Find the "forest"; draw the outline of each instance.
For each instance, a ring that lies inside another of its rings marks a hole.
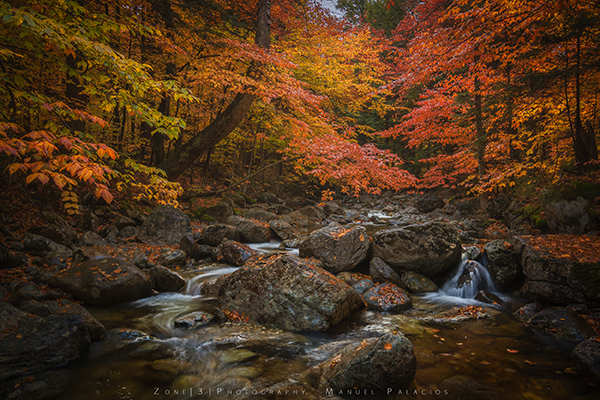
[[[0,397],[15,400],[147,399],[327,400],[359,398],[477,400],[593,400],[600,394],[600,4],[593,0],[0,0]]]
[[[38,191],[75,199],[89,192],[110,203],[117,193],[161,203],[174,203],[183,192],[182,185],[200,192],[269,181],[325,197],[336,191],[350,194],[451,189],[459,193],[484,197],[494,193],[515,192],[531,195],[560,181],[562,177],[597,183],[598,81],[600,58],[598,50],[599,10],[594,1],[392,1],[345,0],[337,2],[346,17],[339,19],[315,1],[183,1],[155,0],[146,2],[2,1],[0,140],[3,185],[11,190]]]

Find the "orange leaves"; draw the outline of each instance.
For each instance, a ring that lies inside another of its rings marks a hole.
[[[391,343],[385,343],[384,346],[385,349],[388,350],[392,350],[393,347]]]
[[[548,235],[546,236],[533,237],[529,240],[528,244],[534,249],[546,252],[553,257],[557,258],[561,258],[581,263],[600,263],[600,254],[597,249],[600,249],[600,238],[591,236],[569,235]]]

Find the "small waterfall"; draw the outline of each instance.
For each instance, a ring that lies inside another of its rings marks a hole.
[[[488,269],[483,265],[476,261],[468,260],[465,254],[463,258],[453,275],[442,287],[440,291],[450,296],[468,299],[472,299],[481,290],[485,290],[497,293],[498,289]]]

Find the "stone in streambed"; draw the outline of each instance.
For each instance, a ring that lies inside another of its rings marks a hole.
[[[405,310],[412,307],[412,302],[407,291],[388,282],[371,287],[363,295],[364,300],[368,308],[388,312],[395,312]]]
[[[359,294],[333,275],[308,261],[289,254],[281,254],[247,264],[225,278],[220,288],[218,299],[222,309],[244,315],[252,322],[294,331],[313,331],[326,330],[339,322],[362,304]]]

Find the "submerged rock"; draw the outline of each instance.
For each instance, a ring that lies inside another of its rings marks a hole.
[[[329,226],[313,232],[304,240],[300,246],[299,251],[300,257],[314,257],[323,261],[324,268],[333,273],[337,273],[343,271],[351,270],[367,257],[370,244],[368,236],[364,227],[345,228],[335,222]]]
[[[325,388],[332,388],[334,392],[343,391],[350,388],[367,389],[396,388],[404,388],[409,386],[413,380],[416,373],[417,361],[413,351],[412,343],[403,335],[388,333],[379,338],[370,338],[346,347],[332,356],[329,360],[321,364],[320,387]]]
[[[578,344],[573,350],[571,354],[575,364],[576,369],[591,380],[597,385],[600,384],[600,336],[595,336]]]
[[[595,332],[589,324],[580,316],[575,312],[567,308],[557,307],[553,307],[544,309],[537,313],[526,325],[550,338],[554,339],[567,348],[572,348],[577,344],[595,335]]]
[[[326,330],[339,322],[362,304],[359,294],[333,275],[305,260],[289,254],[271,256],[267,259],[254,262],[237,270],[225,278],[220,288],[218,298],[222,308],[230,312],[234,311],[249,318],[251,322],[268,325],[294,331],[307,330]]]
[[[420,225],[410,225],[405,227],[380,231],[373,236],[373,243],[374,253],[397,271],[406,270],[417,272],[429,277],[436,275],[448,269],[456,266],[460,262],[462,249],[458,232],[452,225],[439,222],[431,222]]]

